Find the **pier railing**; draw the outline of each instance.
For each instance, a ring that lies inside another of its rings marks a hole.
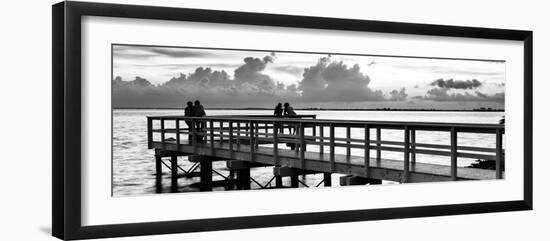
[[[183,145],[193,146],[193,152],[197,153],[198,146],[210,146],[211,154],[215,156],[215,149],[224,144],[227,145],[232,157],[234,152],[242,152],[244,146],[250,154],[250,161],[254,162],[258,146],[270,145],[273,149],[272,155],[277,165],[279,161],[280,144],[285,143],[296,153],[297,161],[304,165],[306,153],[311,152],[308,147],[318,147],[315,152],[323,156],[328,155],[332,169],[335,165],[336,148],[343,148],[347,157],[352,157],[352,150],[360,150],[364,159],[365,176],[369,177],[371,150],[375,151],[375,157],[377,161],[381,161],[382,151],[397,152],[403,153],[403,176],[406,181],[412,166],[416,164],[417,154],[423,154],[448,157],[450,161],[449,175],[453,181],[457,179],[457,161],[458,157],[474,159],[494,160],[496,165],[496,178],[500,180],[503,176],[504,153],[503,146],[504,124],[472,124],[450,123],[371,121],[315,119],[315,115],[305,115],[292,118],[278,118],[266,116],[218,116],[196,117],[174,116],[153,116],[147,117],[147,132],[148,148],[154,148],[154,142],[163,146],[167,143],[174,143],[178,146]],[[488,147],[459,145],[458,133],[468,133],[489,134],[495,138],[495,147]],[[449,133],[448,143],[423,143],[417,142],[418,131],[441,132]],[[384,140],[382,136],[382,130],[403,130],[402,141]],[[352,133],[361,133],[360,138],[352,137]],[[375,132],[375,138],[371,138],[371,132]]]

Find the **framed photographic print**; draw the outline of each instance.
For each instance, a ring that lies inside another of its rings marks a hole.
[[[523,210],[532,210],[532,31],[527,31],[268,14],[66,1],[53,5],[53,236],[63,239],[79,239],[344,222]]]

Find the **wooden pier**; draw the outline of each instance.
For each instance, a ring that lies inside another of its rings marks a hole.
[[[300,186],[299,175],[324,174],[323,186],[332,186],[331,174],[342,174],[340,185],[380,184],[382,179],[401,183],[416,182],[471,180],[503,179],[504,153],[503,146],[504,124],[471,124],[337,120],[326,120],[316,119],[314,115],[302,115],[294,118],[277,118],[270,116],[219,116],[197,117],[173,116],[147,116],[147,137],[149,149],[155,149],[157,182],[161,182],[163,164],[171,170],[172,187],[176,190],[178,178],[182,176],[200,176],[200,190],[211,190],[213,186],[234,186],[238,189],[250,189],[252,181],[262,188],[274,187],[282,188],[282,177],[290,177],[291,188]],[[463,146],[459,145],[458,133],[469,133],[488,134],[495,138],[495,147]],[[458,167],[457,162],[458,157],[485,160],[495,160],[497,170]],[[417,135],[428,132],[449,132],[448,144],[417,143]],[[268,184],[260,184],[250,176],[250,168],[273,166],[273,177]],[[441,156],[449,159],[449,165],[430,164],[416,158],[418,154]],[[381,135],[383,130],[398,130],[402,132],[402,141],[387,140]],[[230,171],[230,176],[224,176],[212,168],[212,162],[225,161]],[[187,171],[177,165],[178,156],[189,156],[189,161],[196,163]],[[402,153],[402,159],[392,159],[382,158],[382,152],[395,152]],[[224,177],[224,181],[212,182],[212,173]],[[170,165],[163,161],[165,157],[170,157]]]

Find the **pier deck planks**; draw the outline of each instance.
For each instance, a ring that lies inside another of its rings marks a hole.
[[[442,165],[417,162],[410,165],[409,176],[410,182],[447,181],[452,181],[450,165]],[[380,179],[394,181],[400,181],[403,173],[403,161],[387,159],[382,159],[378,161],[374,158],[370,158],[370,177]],[[365,176],[364,156],[348,156],[344,154],[335,154],[335,168],[333,173],[348,174],[360,176]],[[275,165],[272,147],[258,146],[255,150],[254,160],[251,160],[250,150],[250,146],[242,144],[237,148],[234,144],[233,159],[247,161],[251,161],[266,164]],[[305,165],[302,169],[324,172],[331,172],[330,159],[330,153],[306,152],[304,153]],[[459,167],[457,169],[457,180],[490,180],[495,179],[495,171],[482,169]],[[287,149],[277,148],[281,166],[285,166],[301,168],[300,154],[292,150]],[[216,141],[214,145],[216,157],[231,159],[230,147],[229,143]],[[211,155],[211,146],[209,141],[204,143],[197,143],[196,154],[203,155]],[[174,151],[178,150],[176,143],[172,141],[166,141],[164,145],[160,142],[153,142],[153,147],[156,148]],[[181,152],[193,153],[195,148],[187,142],[182,140],[179,147]]]

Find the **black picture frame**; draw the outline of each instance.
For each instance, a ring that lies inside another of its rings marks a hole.
[[[531,210],[533,202],[532,183],[532,73],[533,33],[528,31],[450,26],[328,18],[206,10],[81,2],[61,2],[53,5],[53,60],[53,118],[52,122],[53,144],[52,169],[53,179],[52,210],[53,236],[62,239],[80,239],[159,234],[269,227],[404,218],[481,213],[524,210]],[[81,95],[81,20],[82,16],[98,16],[128,18],[239,24],[263,26],[273,26],[404,34],[522,41],[524,45],[524,113],[524,192],[523,199],[497,202],[471,203],[414,207],[374,209],[274,215],[154,222],[141,222],[135,219],[136,223],[93,226],[82,226],[81,221]]]

